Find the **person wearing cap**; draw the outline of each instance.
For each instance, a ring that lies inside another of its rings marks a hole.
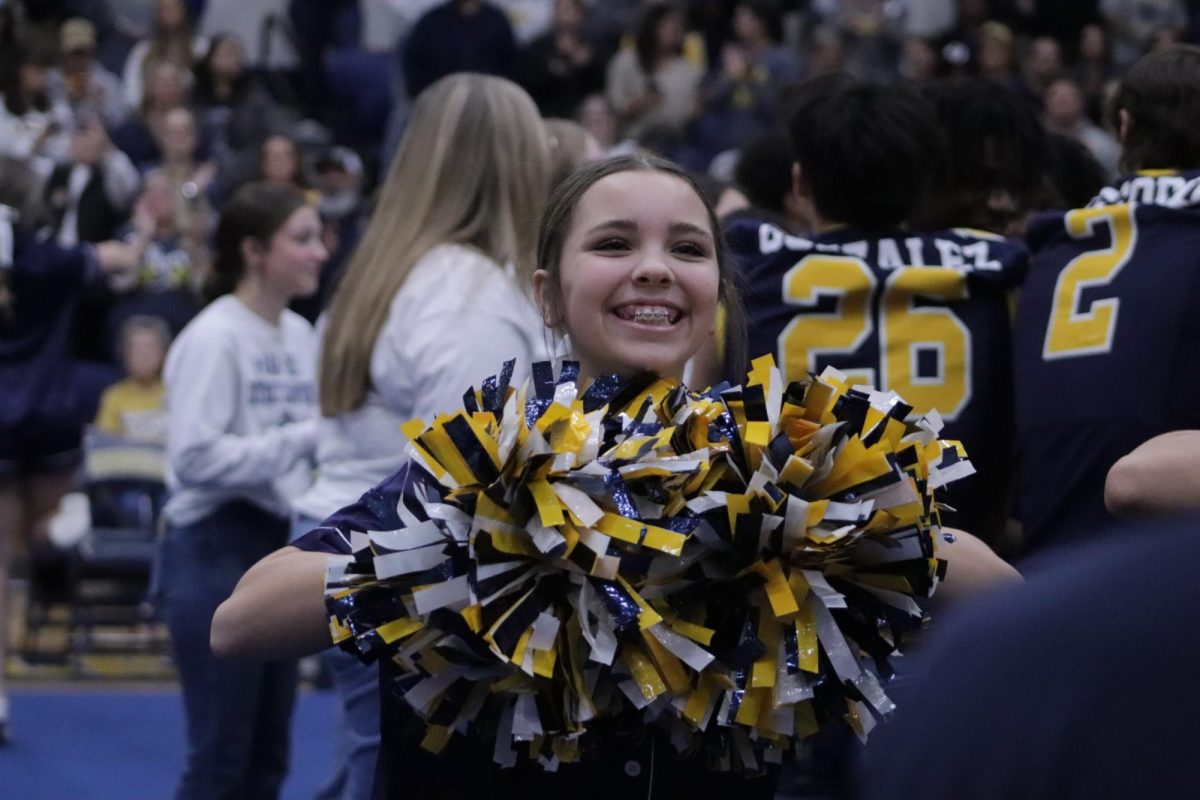
[[[70,107],[77,121],[90,113],[99,116],[110,131],[123,122],[130,112],[119,79],[95,60],[97,42],[94,24],[84,18],[76,17],[65,21],[59,29],[59,68],[50,73],[48,90],[52,98],[64,100]]]

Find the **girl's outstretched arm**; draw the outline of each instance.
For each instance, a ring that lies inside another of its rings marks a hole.
[[[946,578],[939,586],[934,596],[936,604],[945,605],[964,600],[984,592],[1020,583],[1023,579],[1017,570],[993,552],[989,546],[975,536],[957,529],[943,528],[943,532],[952,535],[953,541],[939,541],[937,554],[948,562]]]
[[[219,606],[213,620],[210,638],[211,648],[219,657],[265,659],[290,658],[317,652],[330,646],[331,641],[324,595],[327,553],[311,552],[288,546],[265,557],[248,570],[238,583],[232,595]]]

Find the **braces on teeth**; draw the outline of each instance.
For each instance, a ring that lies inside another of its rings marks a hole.
[[[633,317],[634,321],[646,323],[669,323],[671,316],[669,310],[658,308],[652,309],[642,308],[638,308],[634,313]]]

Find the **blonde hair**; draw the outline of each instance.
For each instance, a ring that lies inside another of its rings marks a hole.
[[[321,413],[330,417],[360,408],[369,388],[371,354],[395,296],[415,264],[438,244],[457,243],[475,247],[500,264],[513,263],[525,285],[533,271],[537,219],[549,188],[549,155],[545,131],[533,101],[519,86],[503,78],[461,72],[437,81],[418,96],[404,138],[380,192],[378,204],[362,239],[348,263],[329,309],[329,324],[323,344],[319,378]]]
[[[582,125],[573,121],[559,118],[546,118],[544,122],[551,154],[551,186],[555,187],[588,161],[588,141],[590,134]]]

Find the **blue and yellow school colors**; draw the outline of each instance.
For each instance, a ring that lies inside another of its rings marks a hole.
[[[1031,225],[1028,239],[1035,257],[1018,309],[1015,343],[1019,453],[1018,508],[1029,550],[1097,534],[1112,521],[1103,504],[1104,477],[1116,460],[1146,440],[1169,430],[1200,426],[1200,330],[1200,172],[1142,172],[1104,189],[1086,208],[1039,216]]]
[[[788,380],[799,380],[830,365],[848,374],[852,381],[895,391],[922,413],[936,407],[947,423],[946,438],[962,439],[980,473],[950,496],[959,511],[950,521],[991,538],[1003,518],[1012,439],[1012,404],[1010,291],[1021,283],[1028,265],[1024,246],[988,233],[959,229],[929,234],[895,231],[870,232],[841,228],[808,238],[789,235],[774,225],[743,219],[733,223],[726,233],[744,277],[751,357],[772,353]]]

